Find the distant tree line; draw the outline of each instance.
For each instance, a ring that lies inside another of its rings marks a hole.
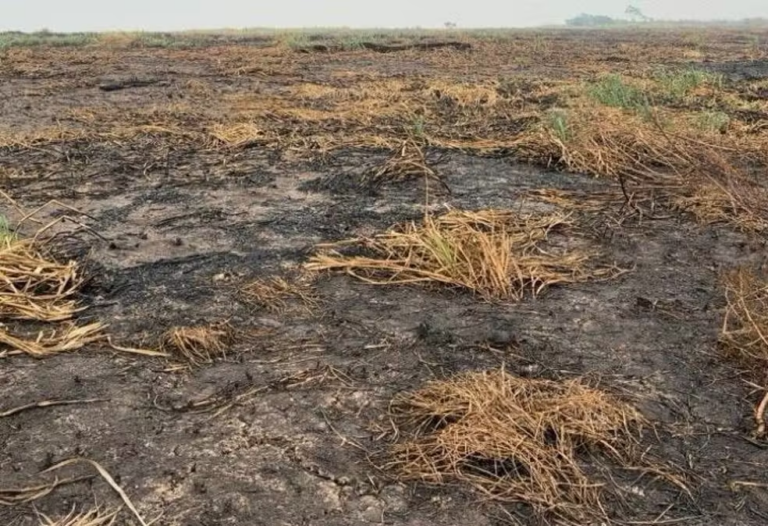
[[[574,27],[594,27],[617,26],[639,23],[653,23],[654,25],[671,26],[681,25],[690,26],[710,26],[765,27],[768,23],[768,19],[762,18],[753,18],[738,20],[725,21],[721,20],[703,21],[684,20],[672,21],[653,20],[645,15],[638,9],[633,7],[628,7],[626,13],[629,19],[619,18],[614,18],[603,15],[596,15],[583,13],[573,18],[566,20],[566,25]]]
[[[622,24],[627,23],[624,21],[615,19],[611,17],[602,15],[594,15],[583,13],[573,18],[566,20],[566,25],[576,27],[595,27]]]

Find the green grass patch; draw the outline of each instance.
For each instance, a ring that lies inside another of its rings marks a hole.
[[[16,239],[16,235],[12,228],[8,219],[4,215],[0,214],[0,249],[4,248],[9,244]]]
[[[662,98],[668,101],[679,101],[684,99],[690,95],[693,91],[703,86],[707,86],[711,88],[718,89],[723,88],[724,80],[722,75],[716,74],[701,70],[692,69],[687,69],[671,71],[667,70],[657,72],[654,77],[661,91]]]
[[[696,125],[701,129],[710,132],[714,132],[725,133],[730,123],[730,118],[728,114],[720,111],[704,111],[696,116]]]
[[[554,135],[558,139],[563,143],[568,142],[572,137],[572,131],[568,119],[568,114],[565,110],[559,109],[552,109],[546,112],[544,121],[545,125]]]
[[[54,33],[46,31],[41,31],[32,33],[12,32],[4,32],[0,33],[0,49],[5,49],[19,47],[38,47],[42,46],[59,47],[81,47],[98,42],[98,34],[94,33]]]
[[[588,95],[593,99],[601,104],[612,107],[636,110],[645,110],[648,106],[648,99],[645,93],[639,88],[628,83],[619,75],[607,75],[590,84],[588,88]]]

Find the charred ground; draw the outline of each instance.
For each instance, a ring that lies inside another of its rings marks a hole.
[[[156,348],[168,329],[227,321],[238,335],[225,357],[197,367],[179,369],[162,358],[132,355],[102,343],[44,359],[13,355],[0,358],[0,411],[46,400],[98,400],[88,404],[31,409],[0,418],[0,504],[17,490],[52,482],[39,472],[71,457],[87,457],[107,468],[147,520],[162,515],[159,524],[393,525],[537,524],[527,507],[486,501],[464,486],[433,487],[401,483],[375,468],[391,398],[433,380],[471,371],[503,368],[524,377],[559,379],[583,377],[635,404],[659,429],[645,438],[654,455],[684,475],[691,494],[649,478],[620,472],[612,482],[619,490],[606,504],[616,523],[677,521],[697,525],[760,525],[768,519],[764,472],[768,459],[764,444],[750,438],[752,408],[759,398],[718,345],[726,302],[721,281],[723,269],[765,265],[765,163],[768,75],[765,54],[749,35],[711,30],[703,40],[690,30],[649,32],[508,34],[502,37],[453,35],[462,45],[416,47],[396,41],[388,53],[366,46],[223,40],[192,46],[151,48],[132,41],[91,42],[81,47],[12,47],[1,51],[0,179],[4,190],[26,211],[57,200],[37,216],[44,224],[63,213],[77,221],[58,225],[53,248],[61,259],[76,259],[86,272],[80,321],[100,320],[117,347]],[[600,253],[600,261],[628,271],[612,280],[556,286],[521,302],[483,301],[469,292],[430,286],[373,286],[343,275],[321,274],[313,284],[320,306],[313,310],[269,310],[250,302],[242,290],[254,280],[288,275],[314,255],[318,243],[373,235],[395,224],[423,219],[426,200],[430,211],[496,209],[571,212],[575,226],[557,241],[568,246],[573,234]],[[25,504],[0,507],[0,523],[18,525],[39,524],[35,509],[53,517],[94,505],[121,503],[100,477],[61,486]],[[651,102],[614,107],[593,94],[606,84],[632,96],[633,88],[650,94]],[[692,69],[708,72],[690,84],[671,75]],[[536,190],[562,190],[561,201],[542,200]],[[13,225],[23,214],[9,203],[3,213]],[[69,467],[65,476],[89,475],[87,468]],[[9,330],[30,330],[19,322],[3,320]],[[133,524],[125,509],[117,523]]]

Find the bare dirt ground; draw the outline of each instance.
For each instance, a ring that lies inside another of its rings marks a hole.
[[[424,215],[425,189],[420,179],[374,187],[360,182],[365,174],[390,158],[388,149],[344,147],[304,156],[263,142],[236,148],[212,148],[149,136],[75,136],[75,132],[106,129],[103,117],[185,101],[205,113],[207,103],[233,95],[277,93],[295,84],[335,85],[347,71],[372,78],[481,81],[501,75],[557,79],[569,76],[567,54],[548,63],[516,64],[513,56],[491,58],[507,70],[495,69],[476,56],[442,72],[438,65],[466,51],[426,50],[397,53],[286,53],[273,66],[247,69],[256,49],[237,53],[224,47],[208,51],[130,49],[106,60],[104,49],[7,51],[0,86],[0,125],[9,133],[27,134],[23,144],[7,143],[0,151],[3,189],[28,211],[55,199],[82,213],[74,216],[87,227],[60,241],[59,251],[83,264],[89,278],[81,296],[88,308],[79,318],[105,322],[113,342],[124,347],[149,347],[169,328],[227,321],[241,334],[224,360],[198,368],[174,371],[164,359],[127,354],[99,342],[84,350],[41,359],[19,356],[0,358],[0,411],[44,400],[99,400],[89,404],[31,409],[0,419],[0,489],[28,487],[53,480],[39,472],[73,456],[91,459],[106,467],[146,519],[169,525],[471,525],[538,524],[525,507],[485,500],[466,487],[404,484],[377,470],[367,457],[384,449],[377,427],[387,428],[387,405],[394,395],[460,372],[501,368],[526,377],[561,378],[587,376],[602,388],[632,400],[659,428],[646,437],[649,450],[686,473],[691,494],[626,472],[613,481],[622,497],[605,503],[616,524],[764,525],[768,521],[767,446],[749,438],[755,394],[717,348],[724,299],[718,276],[723,269],[766,261],[765,237],[723,224],[704,224],[683,213],[642,214],[624,209],[622,200],[577,215],[585,243],[601,251],[603,260],[630,271],[613,280],[552,287],[539,297],[518,302],[485,302],[466,292],[419,286],[373,286],[343,275],[322,274],[315,285],[322,305],[316,312],[275,313],[250,304],[239,291],[254,279],[283,274],[308,260],[317,243],[367,235]],[[529,194],[541,188],[597,192],[617,189],[614,181],[527,165],[500,151],[490,155],[432,145],[425,148],[451,193],[432,187],[431,208],[540,210],[549,208]],[[64,485],[27,504],[0,507],[0,523],[17,526],[39,524],[35,510],[54,516],[94,504],[121,504],[99,476]],[[766,62],[717,51],[707,65],[736,78],[768,78]],[[77,111],[80,118],[63,139],[40,142],[28,138],[39,130],[64,123]],[[152,83],[111,91],[99,88],[124,79],[151,79]],[[58,474],[62,478],[93,473],[75,465]],[[38,216],[45,223],[63,211],[56,204]],[[646,46],[643,35],[631,35],[624,46]],[[21,214],[9,205],[3,212],[13,223]],[[136,524],[129,513],[120,514],[118,524]]]

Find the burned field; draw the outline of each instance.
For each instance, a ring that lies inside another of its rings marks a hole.
[[[302,36],[109,36],[81,41],[16,42],[0,49],[0,410],[0,523],[12,525],[168,524],[361,525],[643,524],[762,525],[768,520],[768,444],[765,427],[768,345],[768,33],[763,30],[655,30]]]

